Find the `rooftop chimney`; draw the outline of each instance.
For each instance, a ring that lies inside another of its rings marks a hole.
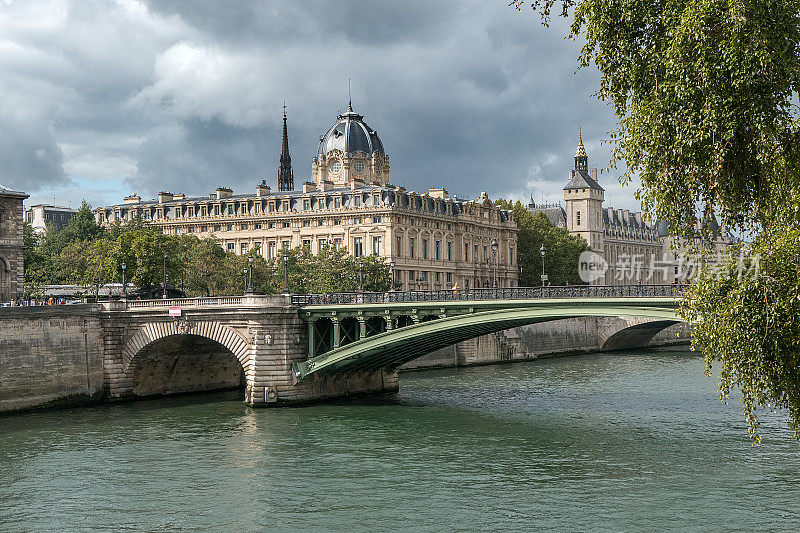
[[[215,196],[217,200],[230,197],[233,193],[232,189],[224,187],[218,187],[215,191]]]
[[[270,187],[266,184],[266,180],[262,180],[262,182],[256,186],[256,195],[260,197],[265,196],[267,196],[270,192]]]
[[[137,203],[141,202],[141,197],[139,196],[135,193],[124,198],[124,204],[130,204]]]
[[[434,188],[430,188],[428,192],[431,197],[435,198],[444,199],[448,198],[448,192],[442,187],[436,187]]]

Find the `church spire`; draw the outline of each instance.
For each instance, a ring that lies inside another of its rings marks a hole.
[[[582,126],[583,125],[579,124],[579,142],[578,147],[576,151],[575,158],[575,170],[579,170],[588,171],[588,157],[584,145],[582,141]]]
[[[278,173],[278,191],[290,191],[294,190],[293,177],[293,171],[291,165],[291,158],[289,153],[288,142],[286,107],[284,102],[283,121],[283,129],[282,146],[280,158],[280,165]]]

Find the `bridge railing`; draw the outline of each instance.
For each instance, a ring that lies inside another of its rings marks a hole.
[[[200,307],[223,306],[238,306],[243,304],[244,297],[240,296],[227,296],[225,297],[177,298],[169,299],[143,300],[131,300],[127,301],[127,309],[166,307]]]
[[[593,298],[674,297],[679,296],[685,286],[679,285],[621,285],[613,286],[591,285],[579,285],[575,286],[560,286],[464,289],[376,292],[327,293],[298,295],[292,295],[292,304],[301,305],[352,304],[455,301],[474,300],[556,299],[561,298]]]

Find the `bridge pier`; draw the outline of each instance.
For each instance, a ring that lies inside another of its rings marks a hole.
[[[297,404],[352,395],[397,391],[397,374],[380,369],[333,376],[322,375],[298,384],[292,364],[306,362],[316,344],[314,320],[307,322],[299,317],[299,308],[284,296],[252,296],[219,299],[185,299],[162,302],[116,302],[106,305],[102,313],[104,326],[104,365],[110,400],[166,395],[182,392],[210,390],[234,386],[236,374],[243,376],[243,400],[251,406],[272,406]],[[341,344],[341,322],[334,316],[333,346]],[[170,316],[167,307],[180,308],[179,316]],[[366,323],[359,323],[362,331]]]

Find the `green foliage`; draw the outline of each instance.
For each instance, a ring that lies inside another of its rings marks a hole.
[[[584,239],[569,234],[566,229],[554,226],[543,213],[532,214],[518,201],[513,204],[503,199],[497,199],[494,204],[507,210],[512,210],[518,227],[517,245],[518,251],[518,262],[521,268],[519,286],[536,286],[541,284],[542,261],[540,247],[545,244],[545,271],[551,285],[583,284],[578,275],[578,259],[582,251],[590,249]]]
[[[637,174],[643,186],[637,194],[648,217],[670,220],[672,232],[688,238],[695,237],[697,216],[713,217],[753,238],[748,252],[761,255],[761,272],[742,279],[732,275],[732,265],[721,275],[705,270],[685,297],[681,313],[692,325],[694,346],[703,349],[708,364],[718,359],[722,367],[720,394],[725,399],[734,385],[742,390],[744,410],[754,441],[758,442],[757,408],[787,408],[794,438],[800,438],[798,415],[800,411],[797,308],[800,289],[800,234],[800,134],[797,117],[797,97],[800,86],[800,3],[795,0],[707,0],[660,2],[637,0],[535,0],[531,2],[515,0],[510,3],[519,9],[528,3],[547,22],[555,5],[566,18],[572,10],[571,36],[586,37],[578,60],[582,66],[594,64],[602,74],[598,96],[612,104],[620,123],[612,135],[614,162],[624,161],[627,167],[623,182]]]
[[[626,162],[625,181],[638,174],[643,185],[638,194],[648,218],[670,220],[674,230],[692,238],[696,215],[718,215],[730,228],[749,230],[771,224],[776,216],[800,217],[800,210],[776,208],[776,194],[798,198],[800,151],[795,98],[800,87],[800,4],[795,0],[707,0],[660,2],[641,0],[585,0],[577,2],[561,1],[563,15],[574,5],[571,34],[586,37],[579,58],[581,66],[596,65],[601,74],[598,97],[611,103],[619,120],[619,128],[611,134],[615,159]],[[531,5],[548,16],[553,0],[535,0]],[[529,2],[514,1],[518,9]]]
[[[735,387],[741,390],[745,416],[749,424],[749,431],[755,442],[759,442],[757,409],[787,409],[788,422],[794,438],[800,438],[800,288],[797,283],[800,276],[800,227],[796,226],[775,235],[761,235],[752,246],[752,255],[745,255],[745,261],[734,257],[720,269],[704,271],[690,288],[680,310],[681,317],[693,325],[693,346],[704,351],[708,374],[715,359],[720,363],[719,395],[725,400]]]
[[[95,223],[89,206],[84,204],[76,217],[62,232],[50,227],[40,238],[27,225],[24,232],[25,246],[26,282],[30,291],[43,284],[76,284],[90,287],[97,278],[101,284],[122,282],[122,263],[126,264],[126,279],[132,293],[138,286],[145,293],[162,286],[165,271],[170,285],[184,291],[188,296],[212,296],[240,294],[247,288],[247,273],[252,267],[252,283],[256,292],[264,294],[280,293],[283,288],[283,254],[269,262],[257,253],[243,256],[225,252],[216,238],[201,239],[190,235],[170,236],[140,219],[125,225],[117,224],[107,231]],[[389,286],[389,266],[379,257],[369,256],[358,259],[349,256],[346,250],[327,248],[314,257],[306,247],[287,250],[290,293],[353,291],[359,288],[359,263],[363,266],[364,291],[386,291]]]
[[[385,291],[389,289],[389,267],[383,259],[375,256],[367,256],[356,258],[350,256],[344,248],[336,249],[329,245],[316,255],[311,254],[308,248],[300,247],[288,251],[289,290],[293,293],[352,292],[359,289],[360,263],[363,276],[363,290],[368,291]],[[269,262],[268,268],[275,273],[265,292],[281,292],[283,285],[283,257],[280,253],[278,258]]]

